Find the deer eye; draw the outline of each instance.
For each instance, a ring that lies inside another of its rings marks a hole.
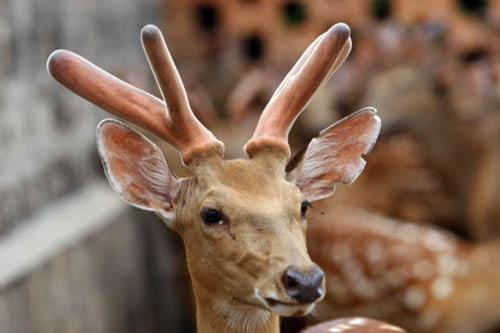
[[[304,218],[307,212],[308,207],[312,207],[311,203],[308,201],[306,200],[301,203],[301,217]]]
[[[224,224],[224,223],[221,212],[215,209],[207,208],[203,208],[200,214],[200,216],[203,222],[208,225],[219,225]]]

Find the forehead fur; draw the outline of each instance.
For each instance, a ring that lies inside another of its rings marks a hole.
[[[251,200],[262,200],[264,197],[266,200],[281,201],[284,203],[295,204],[297,199],[300,199],[300,193],[297,187],[285,179],[284,166],[271,163],[266,159],[239,159],[231,160],[213,159],[210,163],[206,163],[198,168],[195,173],[198,185],[204,190],[209,190],[211,189]]]

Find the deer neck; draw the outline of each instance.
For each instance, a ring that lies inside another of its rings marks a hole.
[[[197,330],[198,333],[213,333],[224,332],[247,333],[253,332],[272,333],[279,333],[279,316],[270,312],[251,305],[244,304],[236,300],[229,300],[218,298],[211,294],[207,291],[199,288],[193,283],[196,304]]]

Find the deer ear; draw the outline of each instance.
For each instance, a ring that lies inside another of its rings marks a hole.
[[[99,124],[97,132],[97,141],[98,149],[105,171],[108,180],[112,187],[122,199],[133,206],[146,210],[153,211],[163,218],[168,225],[171,221],[174,215],[175,200],[180,188],[182,181],[175,178],[170,171],[162,153],[158,147],[145,137],[116,120],[106,119]]]
[[[369,152],[377,139],[381,126],[381,121],[374,108],[364,108],[337,122],[321,132],[316,138],[312,139],[306,149],[296,155],[287,165],[287,179],[293,182],[298,186],[306,200],[315,201],[333,194],[337,183],[349,184],[353,182],[362,171],[367,162],[361,157]]]

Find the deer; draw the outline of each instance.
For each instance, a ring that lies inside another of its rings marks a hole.
[[[333,320],[312,326],[302,331],[302,333],[403,333],[407,332],[401,328],[382,321],[360,317],[349,317]]]
[[[162,96],[162,100],[111,75],[85,59],[67,50],[56,50],[48,57],[47,70],[62,85],[106,111],[138,126],[174,146],[192,175],[178,179],[170,170],[158,147],[143,135],[116,119],[104,119],[97,127],[97,146],[108,181],[119,197],[132,206],[152,212],[182,238],[196,306],[197,332],[279,332],[279,317],[308,315],[325,294],[325,273],[310,259],[306,246],[306,213],[311,203],[332,194],[337,183],[352,183],[362,171],[365,164],[363,157],[373,147],[382,124],[374,108],[362,109],[327,128],[311,141],[301,159],[295,158],[292,168],[288,162],[291,154],[287,140],[289,131],[298,116],[317,90],[328,80],[343,62],[351,49],[350,29],[346,24],[338,23],[319,36],[303,53],[276,91],[262,113],[252,136],[244,147],[248,159],[224,160],[224,145],[192,113],[182,81],[160,30],[155,25],[147,25],[141,31],[142,45]],[[376,325],[367,321],[358,323],[359,332],[384,332],[384,324]],[[333,332],[348,332],[347,327],[332,323]]]
[[[496,241],[473,244],[465,242],[454,235],[437,227],[388,217],[368,209],[343,203],[333,204],[324,200],[316,203],[307,218],[310,224],[307,236],[310,257],[323,269],[327,278],[325,299],[316,307],[316,317],[320,319],[357,315],[380,319],[396,324],[411,332],[432,333],[461,333],[484,332],[496,327],[500,321],[500,292],[494,287],[500,278],[500,242]]]

